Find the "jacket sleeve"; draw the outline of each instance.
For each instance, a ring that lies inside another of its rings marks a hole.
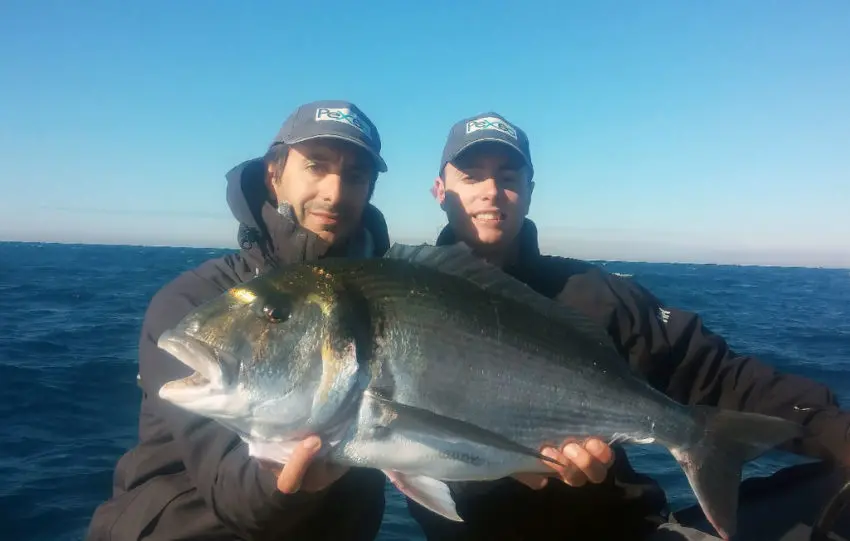
[[[611,275],[606,275],[600,279],[607,283],[607,292],[596,294],[607,298],[608,302],[598,302],[598,306],[609,306],[610,310],[601,309],[597,316],[607,327],[633,368],[644,375],[652,385],[681,403],[709,405],[728,409],[773,415],[803,424],[809,430],[806,437],[785,444],[782,448],[798,454],[846,463],[850,458],[848,431],[850,427],[850,413],[841,410],[835,396],[827,386],[794,374],[780,372],[759,359],[733,351],[723,338],[709,330],[697,314],[667,306],[647,290],[632,280]]]
[[[277,491],[275,474],[247,455],[247,446],[236,434],[216,422],[188,412],[158,398],[158,390],[165,382],[190,375],[191,370],[156,346],[156,341],[163,330],[174,325],[195,306],[217,293],[215,286],[210,285],[211,292],[192,295],[182,291],[190,288],[171,287],[173,283],[157,294],[152,300],[145,316],[140,339],[139,356],[141,384],[148,400],[154,402],[156,411],[166,422],[187,471],[204,500],[222,522],[238,536],[247,540],[274,537],[285,538],[285,534],[316,514],[325,495],[324,491],[319,493],[299,493],[287,495]]]

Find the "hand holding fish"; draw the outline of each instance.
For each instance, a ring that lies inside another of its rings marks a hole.
[[[615,456],[611,448],[601,440],[596,438],[589,438],[582,443],[571,440],[565,441],[560,451],[552,447],[546,447],[540,453],[567,466],[565,467],[549,462],[545,463],[552,468],[556,475],[533,474],[517,474],[512,477],[535,490],[543,489],[548,483],[550,477],[560,477],[563,482],[574,487],[580,487],[588,482],[595,483],[600,483],[606,479],[608,470],[612,464]]]
[[[279,473],[277,481],[277,487],[280,492],[290,494],[300,491],[311,493],[321,491],[329,486],[345,474],[349,468],[329,463],[322,460],[313,462],[314,458],[321,448],[322,442],[317,436],[311,436],[302,441],[293,451],[291,457]]]

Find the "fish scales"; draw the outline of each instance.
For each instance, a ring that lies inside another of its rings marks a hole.
[[[374,357],[396,385],[392,398],[401,402],[505,433],[505,421],[510,422],[506,435],[528,444],[592,432],[607,438],[632,432],[641,439],[652,435],[653,417],[670,414],[669,410],[659,411],[654,401],[638,404],[626,398],[634,380],[615,378],[629,367],[613,350],[609,358],[593,357],[584,353],[594,345],[592,338],[555,327],[548,318],[516,302],[471,288],[461,281],[388,260],[365,260],[357,265],[324,266],[335,281],[367,300],[375,341]],[[501,398],[499,407],[485,406],[482,398],[493,394]],[[611,381],[623,383],[623,392],[610,392]],[[608,364],[608,371],[599,371],[593,363]]]

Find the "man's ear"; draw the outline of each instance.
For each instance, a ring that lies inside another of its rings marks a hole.
[[[431,189],[431,193],[441,207],[442,208],[445,201],[445,184],[443,180],[439,176],[435,177],[434,182]]]
[[[277,180],[277,172],[274,164],[269,162],[266,166],[265,182],[270,198],[276,205],[278,200],[276,188]]]
[[[524,216],[527,216],[530,210],[532,200],[532,196],[535,185],[533,181],[529,181],[527,194],[525,208]]]

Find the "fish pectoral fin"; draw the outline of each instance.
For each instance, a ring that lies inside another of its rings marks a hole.
[[[373,406],[379,409],[376,418],[379,422],[382,430],[402,434],[409,440],[435,439],[441,441],[454,443],[467,442],[521,455],[530,456],[546,462],[565,466],[533,449],[518,443],[506,437],[474,424],[448,417],[423,409],[395,402],[368,391],[364,395],[366,399],[372,401]]]
[[[394,486],[401,492],[424,507],[452,521],[463,522],[462,518],[458,515],[454,501],[448,486],[443,482],[429,477],[418,475],[409,475],[390,470],[382,470]]]
[[[248,455],[260,460],[264,460],[280,464],[286,464],[290,459],[294,450],[298,443],[297,441],[275,442],[265,442],[249,440],[244,440],[248,445]]]

